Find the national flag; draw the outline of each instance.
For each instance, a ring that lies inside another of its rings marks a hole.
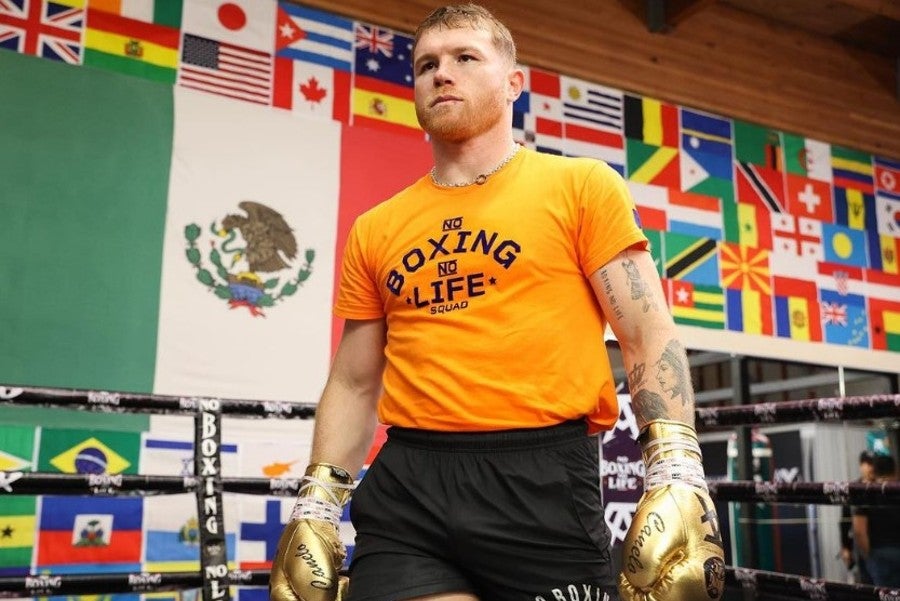
[[[97,10],[149,23],[164,25],[178,29],[181,24],[183,5],[183,0],[88,0],[90,9]]]
[[[359,187],[374,195],[385,193],[384,180],[401,189],[397,179],[424,174],[432,159],[424,139],[413,145],[384,136],[363,145],[345,170],[345,183],[341,186],[341,124],[328,120],[302,118],[282,111],[96,69],[76,69],[0,51],[0,74],[17,85],[5,89],[0,125],[5,144],[0,168],[6,221],[35,226],[10,228],[0,241],[0,255],[38,275],[17,281],[15,294],[0,294],[0,362],[6,382],[39,382],[45,386],[194,396],[316,402],[331,359],[332,306],[340,194]],[[280,238],[278,252],[285,265],[259,264],[237,249],[249,248],[239,226],[251,219],[242,202],[269,224],[287,223],[293,242]],[[44,470],[60,471],[48,461],[92,436],[137,467],[139,435],[131,458],[98,432],[90,432],[40,459]],[[55,218],[42,220],[32,199],[46,198],[44,209]],[[358,177],[361,163],[389,172]],[[85,264],[104,266],[83,278]],[[48,130],[62,146],[45,144]],[[77,324],[78,332],[66,333],[61,324]],[[38,221],[42,244],[33,245]],[[219,233],[227,216],[232,231]],[[64,145],[67,160],[58,159]]]
[[[704,155],[719,157],[718,161],[709,163],[715,167],[709,171],[714,175],[720,177],[728,177],[732,158],[732,123],[728,119],[707,113],[681,108],[681,148],[691,154],[700,153]]]
[[[871,195],[874,191],[874,173],[871,155],[861,151],[833,145],[831,161],[834,185],[849,188],[854,188]]]
[[[273,67],[271,54],[261,51],[197,36],[186,33],[183,38],[182,60],[178,76],[178,84],[185,87],[258,104],[270,105],[272,90]]]
[[[164,23],[139,19],[99,9],[92,2],[87,12],[87,22],[85,35],[84,64],[107,69],[166,83],[174,83],[176,79],[180,38],[181,0],[175,0],[168,5],[171,10],[161,14],[165,19]]]
[[[895,237],[900,237],[900,195],[896,196],[881,192],[876,194],[875,200],[876,222],[878,231],[883,234]]]
[[[290,442],[244,437],[240,438],[239,470],[237,476],[272,479],[281,478],[301,478],[308,463],[312,441],[312,431],[314,423],[310,420],[302,420],[294,424],[295,432]]]
[[[883,157],[876,157],[874,159],[874,167],[875,183],[876,189],[891,194],[900,196],[900,161],[891,160]]]
[[[337,15],[282,1],[278,3],[278,9],[275,35],[276,56],[306,63],[311,63],[339,71],[352,72],[355,59],[354,44],[355,39],[353,22]]]
[[[195,473],[195,461],[194,444],[192,439],[181,439],[154,433],[144,432],[142,436],[140,463],[140,474],[189,476]],[[226,476],[236,477],[240,475],[238,445],[233,443],[223,442],[219,446],[221,473]]]
[[[270,569],[283,527],[288,523],[295,500],[263,497],[254,497],[240,499],[240,522],[238,534],[238,550],[237,559],[239,570],[261,569]]]
[[[397,132],[424,136],[416,115],[414,101],[414,79],[412,67],[412,38],[389,30],[357,22],[355,26],[355,47],[353,85],[351,105],[354,125],[363,125]]]
[[[668,231],[697,237],[718,240],[723,239],[722,203],[719,198],[671,189],[668,195]]]
[[[121,473],[134,474],[138,473],[138,461],[140,445],[140,434],[135,432],[104,431],[96,430],[76,430],[43,428],[40,439],[38,472],[60,472],[74,474],[117,474]]]
[[[878,350],[900,351],[900,302],[869,297],[868,301],[872,327],[872,348]]]
[[[620,173],[624,174],[625,158],[623,134],[623,93],[619,90],[572,77],[561,76],[562,106],[564,122],[564,133],[566,154],[574,156],[586,156],[600,159],[606,162]]]
[[[766,335],[771,336],[773,332],[773,312],[771,295],[750,289],[738,289],[726,288],[724,292],[726,296],[725,300],[727,311],[727,329],[748,334]]]
[[[771,217],[771,226],[773,241],[773,249],[805,257],[811,257],[821,261],[825,256],[822,243],[823,237],[823,224],[816,220],[805,217],[797,217],[788,213],[773,213]]]
[[[552,154],[562,154],[564,144],[562,94],[560,75],[556,73],[545,71],[533,67],[529,69],[530,92],[530,106],[534,121],[535,149],[541,152]]]
[[[629,180],[644,183],[660,185],[675,189],[681,189],[679,153],[677,147],[659,146],[650,145],[638,140],[626,139],[626,175]]]
[[[632,181],[626,181],[627,185],[634,201],[643,228],[660,231],[668,231],[669,188],[650,184],[644,184]]]
[[[665,254],[665,278],[686,281],[701,285],[718,285],[720,281],[718,254],[718,244],[716,240],[675,233],[666,232],[664,236]]]
[[[865,348],[870,347],[870,326],[866,308],[865,285],[863,279],[863,269],[821,261],[818,265],[818,276],[816,280],[819,290],[820,308],[825,342]]]
[[[900,238],[880,234],[877,230],[867,230],[866,233],[868,241],[869,256],[869,264],[872,269],[879,270],[889,273],[895,274],[900,273],[900,265],[898,265],[898,256],[900,256]]]
[[[34,496],[24,495],[4,495],[0,504],[0,576],[19,576],[29,574],[35,542],[36,525],[35,512],[36,505]]]
[[[826,261],[861,267],[868,267],[866,236],[864,232],[840,225],[825,223],[822,227],[824,257]]]
[[[276,29],[276,53],[274,73],[273,105],[302,113],[349,123],[350,119],[350,102],[354,56],[353,44],[355,40],[352,21],[328,13],[281,1],[278,11]]]
[[[793,174],[824,182],[832,182],[831,159],[831,149],[830,144],[812,139],[782,132],[785,168],[787,172]]]
[[[149,496],[144,501],[144,571],[197,571],[200,567],[199,529],[197,504],[195,495],[189,494]],[[216,525],[225,530],[225,541],[229,567],[236,568],[237,536],[239,517],[239,507],[237,495],[225,494],[223,498],[222,522]]]
[[[770,212],[775,213],[784,212],[786,208],[786,191],[784,174],[775,170],[745,162],[735,162],[736,189],[738,202],[754,204],[765,209]]]
[[[815,281],[820,289],[828,289],[836,291],[839,295],[855,294],[859,294],[863,292],[863,269],[856,267],[835,263],[821,261],[817,263],[817,271],[818,275]]]
[[[716,286],[707,286],[679,280],[668,280],[670,307],[674,321],[679,324],[703,327],[715,329],[724,329],[725,325],[724,306],[724,294],[722,289]]]
[[[25,471],[33,471],[34,467],[36,450],[35,445],[35,426],[22,426],[9,424],[0,426],[0,472]]]
[[[865,193],[858,189],[835,186],[834,190],[835,206],[835,222],[853,229],[866,230],[877,232],[877,225],[875,199],[874,195]]]
[[[84,0],[4,0],[0,5],[0,47],[22,53],[72,64],[80,64],[82,51],[81,44],[84,21]]]
[[[734,137],[735,157],[737,161],[765,167],[772,170],[783,171],[785,164],[780,131],[775,130],[741,120],[734,119]]]
[[[786,175],[787,210],[795,215],[812,218],[825,222],[834,221],[834,209],[832,201],[832,188],[828,183],[791,174]]]
[[[834,278],[833,286],[820,282],[819,290],[820,307],[824,340],[831,343],[865,348],[869,348],[869,323],[866,311],[865,297],[861,295],[850,292],[848,274],[839,270],[833,270]],[[861,270],[856,271],[857,281],[861,276]]]
[[[739,230],[738,241],[740,245],[760,248],[771,249],[773,244],[770,213],[768,209],[755,203],[737,202],[737,211]]]
[[[319,118],[332,119],[345,123],[349,123],[350,117],[351,73],[306,62],[276,56],[274,68],[273,106],[290,110],[297,114],[301,114]]]
[[[261,2],[257,0],[190,0],[184,3],[182,26],[185,33],[198,37],[220,42],[225,42],[248,51],[255,51],[262,55],[271,56],[275,49],[275,38],[273,34],[277,18],[278,3],[271,1]]]
[[[125,572],[140,571],[142,540],[143,499],[138,497],[102,497],[44,496],[41,501],[37,559],[36,564],[38,571],[45,568],[58,572]]]
[[[775,328],[777,336],[796,340],[817,342],[822,340],[822,333],[821,322],[816,285],[809,281],[779,276],[773,276],[773,288],[775,311]]]
[[[340,125],[331,121],[300,118],[245,103],[223,103],[216,97],[176,88],[175,113],[180,116],[175,132],[162,265],[162,287],[154,389],[164,394],[207,394],[260,399],[316,399],[330,360],[330,320],[321,317],[330,314],[333,285]],[[247,244],[255,220],[291,232],[290,240],[279,239],[281,262],[262,263],[228,245],[242,238]],[[303,361],[296,361],[296,339],[286,333],[303,331]],[[235,154],[240,155],[239,168],[224,171],[221,165],[233,163]],[[193,264],[185,254],[186,248],[197,248]],[[198,343],[203,344],[202,363],[197,364]],[[225,228],[230,221],[236,224],[227,238]],[[248,155],[244,148],[266,149]],[[253,353],[241,352],[247,348],[259,349]]]
[[[650,146],[678,149],[678,107],[646,96],[642,97],[624,94],[624,134],[628,139],[642,142]]]
[[[727,243],[722,243],[718,246],[720,251],[721,281],[723,286],[732,289],[749,289],[771,296],[771,287],[769,263],[769,254],[767,250]]]
[[[861,286],[863,295],[869,298],[878,298],[883,300],[900,302],[900,275],[871,269],[862,269],[864,282]]]

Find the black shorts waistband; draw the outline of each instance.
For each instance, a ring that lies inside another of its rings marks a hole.
[[[437,450],[476,451],[525,449],[550,446],[582,439],[587,436],[587,424],[584,418],[565,422],[547,427],[478,432],[445,432],[392,426],[387,429],[388,441],[395,441],[404,445]]]

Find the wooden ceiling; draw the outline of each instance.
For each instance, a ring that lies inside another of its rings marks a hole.
[[[724,3],[747,12],[831,39],[838,43],[895,59],[900,58],[900,2],[892,0],[720,0]]]
[[[900,102],[898,94],[898,48],[900,44],[900,0],[477,0],[507,24],[516,38],[521,63],[556,71],[688,107],[700,109],[900,160]],[[457,0],[299,0],[290,0],[409,33],[434,8]]]

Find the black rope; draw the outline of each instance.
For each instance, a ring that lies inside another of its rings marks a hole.
[[[698,428],[711,428],[723,426],[754,425],[765,425],[804,422],[837,422],[853,420],[865,420],[900,417],[900,394],[884,395],[852,396],[801,400],[706,408],[698,408],[695,413]]]
[[[161,395],[73,389],[30,387],[18,387],[0,384],[0,404],[58,407],[116,413],[140,413],[194,415],[198,412],[202,401],[209,400],[204,397],[185,397]],[[263,401],[236,399],[214,399],[220,403],[221,414],[251,418],[279,418],[310,419],[314,417],[316,405],[284,401]]]

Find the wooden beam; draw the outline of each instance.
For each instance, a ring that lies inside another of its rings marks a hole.
[[[718,0],[664,0],[666,7],[666,21],[670,28],[673,28],[680,23],[715,3]]]
[[[857,9],[897,21],[900,21],[900,3],[895,0],[837,0],[838,2]]]

